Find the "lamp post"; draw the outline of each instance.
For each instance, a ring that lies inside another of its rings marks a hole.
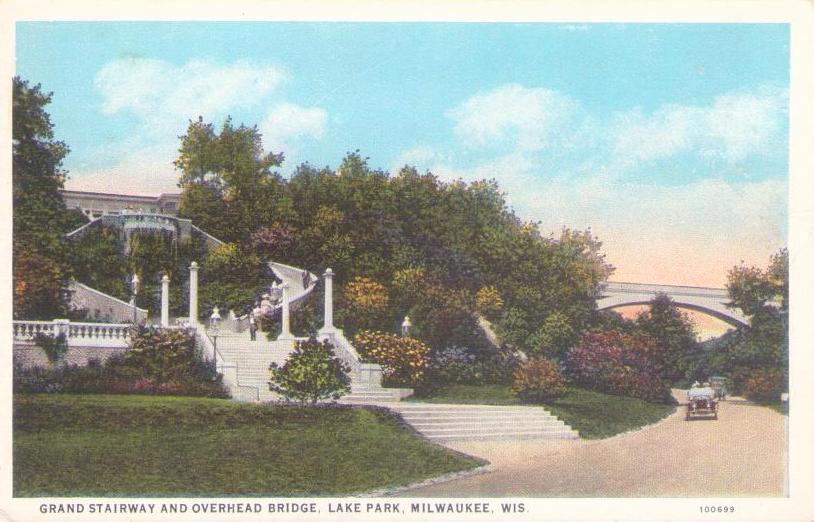
[[[210,317],[210,333],[212,337],[213,341],[213,346],[215,353],[217,350],[217,339],[219,332],[219,325],[221,318],[218,307],[214,307],[213,311]],[[216,361],[216,355],[215,358]]]
[[[410,335],[410,330],[412,326],[412,324],[408,316],[405,316],[404,320],[401,325],[401,332],[403,337],[409,337]]]
[[[138,294],[139,284],[139,279],[137,274],[133,274],[131,282],[131,287],[133,299],[133,324],[136,325],[137,323],[137,310],[136,299]]]

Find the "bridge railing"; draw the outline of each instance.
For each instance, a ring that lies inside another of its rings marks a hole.
[[[650,284],[623,282],[607,282],[602,285],[600,292],[602,295],[606,292],[646,294],[665,293],[671,295],[676,295],[700,297],[729,299],[728,293],[725,288],[715,288],[686,286],[670,285]]]

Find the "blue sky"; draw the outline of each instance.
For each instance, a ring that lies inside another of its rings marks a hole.
[[[524,218],[538,220],[547,235],[564,226],[591,228],[600,238],[620,280],[720,286],[728,268],[741,261],[765,266],[770,253],[785,245],[787,229],[789,30],[785,24],[766,24],[256,23],[150,23],[17,23],[17,74],[55,93],[50,110],[57,135],[73,149],[65,164],[70,173],[69,188],[145,193],[176,190],[172,162],[187,121],[200,115],[219,124],[227,114],[239,123],[259,124],[267,148],[286,153],[285,174],[301,161],[336,167],[346,151],[360,149],[373,166],[393,171],[406,162],[449,179],[497,178],[514,209]]]

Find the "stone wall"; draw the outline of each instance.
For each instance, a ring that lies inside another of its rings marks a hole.
[[[113,355],[123,353],[129,349],[126,347],[100,347],[78,346],[76,347],[69,347],[64,360],[65,364],[74,364],[82,366],[86,365],[91,359],[96,359],[103,363]],[[27,369],[37,366],[44,367],[49,367],[50,363],[42,348],[28,342],[15,342],[13,352],[13,361],[15,366],[20,366]]]

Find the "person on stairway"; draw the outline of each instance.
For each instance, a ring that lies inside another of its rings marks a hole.
[[[251,312],[248,319],[249,325],[250,338],[252,341],[256,341],[257,321],[261,312],[258,302],[255,307]]]

